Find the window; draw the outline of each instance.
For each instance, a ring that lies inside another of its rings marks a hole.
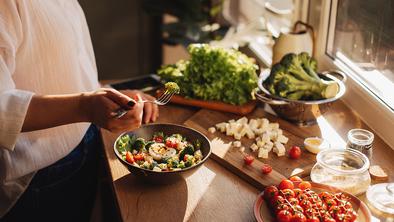
[[[272,61],[272,47],[273,43],[271,35],[277,35],[285,28],[289,29],[295,21],[300,20],[305,21],[314,27],[316,36],[315,57],[318,61],[320,70],[340,69],[348,75],[347,91],[343,99],[346,104],[353,110],[390,146],[394,149],[394,138],[391,133],[394,128],[394,30],[391,25],[394,20],[394,1],[390,0],[286,0],[282,1],[274,0],[227,0],[233,3],[232,8],[241,19],[231,23],[235,26],[253,21],[257,17],[264,21],[266,33],[258,36],[249,42],[249,47],[263,63],[269,67]]]
[[[367,88],[392,110],[394,110],[394,30],[392,26],[394,19],[394,2],[391,0],[366,0],[362,1],[356,0],[338,0],[332,2],[332,14],[334,18],[330,20],[326,53],[333,59],[340,60],[357,74],[353,77]]]

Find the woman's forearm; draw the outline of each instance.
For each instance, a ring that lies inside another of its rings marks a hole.
[[[37,95],[33,96],[29,105],[22,129],[23,132],[31,131],[49,128],[62,125],[79,122],[89,122],[88,112],[86,109],[86,103],[83,94],[67,94],[65,95]]]

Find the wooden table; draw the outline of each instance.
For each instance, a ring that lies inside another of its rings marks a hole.
[[[250,221],[254,221],[253,210],[253,205],[257,195],[260,191],[212,160],[208,160],[196,173],[185,180],[180,181],[173,185],[159,186],[143,184],[136,179],[117,159],[113,151],[113,143],[118,135],[102,130],[102,136],[107,163],[119,212],[123,221]],[[346,140],[346,133],[353,128],[368,128],[355,113],[350,110],[341,102],[337,102],[333,106],[331,111],[320,118],[319,125],[304,128],[294,127],[292,132],[302,131],[308,134],[316,134],[324,137],[334,144],[343,145]],[[199,109],[173,105],[161,106],[158,122],[168,122],[181,124],[198,111]],[[394,169],[394,151],[376,135],[374,143],[374,150],[372,164],[378,164],[388,169]],[[389,181],[394,182],[394,173],[389,171]]]

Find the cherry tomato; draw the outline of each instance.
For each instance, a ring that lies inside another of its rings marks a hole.
[[[298,213],[303,213],[304,211],[304,209],[299,205],[294,205],[293,204],[292,209],[294,213],[300,212]]]
[[[268,174],[272,172],[272,167],[271,166],[267,164],[263,164],[262,168],[261,169],[262,173],[264,174]]]
[[[345,216],[345,220],[351,221],[351,222],[356,220],[358,215],[357,214],[356,212],[352,210],[351,212],[348,211]]]
[[[126,161],[130,163],[134,163],[134,159],[131,153],[132,152],[127,151],[126,154]]]
[[[298,199],[297,199],[293,197],[294,198],[289,198],[288,200],[291,205],[299,205],[299,203]]]
[[[173,145],[173,144],[171,140],[166,140],[165,144],[167,147],[171,147],[172,149]]]
[[[154,141],[158,143],[162,143],[163,141],[163,137],[161,136],[155,136],[153,139]]]
[[[298,186],[301,190],[311,189],[311,187],[312,187],[310,182],[306,181],[301,182]]]
[[[185,154],[183,160],[185,163],[187,161],[189,156],[191,156],[189,154]]]
[[[251,155],[245,155],[244,158],[244,163],[247,165],[251,165],[254,160],[254,157]]]
[[[290,221],[292,217],[289,211],[285,210],[282,210],[278,212],[276,216],[277,216],[277,221],[280,222],[290,222]]]
[[[274,197],[278,195],[278,188],[275,186],[269,186],[265,188],[264,192],[264,196],[266,200],[269,200]]]
[[[293,176],[289,178],[292,182],[302,182],[303,180],[298,176]]]
[[[294,185],[293,182],[287,179],[285,179],[281,181],[278,188],[281,190],[288,189],[294,189]]]
[[[308,218],[313,217],[317,215],[318,215],[318,213],[316,209],[312,208],[306,208],[304,211],[304,212],[307,217]]]
[[[345,201],[345,202],[341,204],[341,208],[342,207],[345,209],[353,209],[351,203],[349,201]]]
[[[301,155],[302,151],[301,151],[300,147],[296,146],[292,146],[289,152],[289,155],[291,159],[298,159]]]
[[[302,189],[297,188],[293,189],[294,192],[296,197],[297,197],[304,192],[301,190]]]
[[[333,207],[331,206],[336,206],[337,204],[337,202],[333,199],[326,199],[325,202],[326,206],[329,208]]]
[[[312,216],[312,217],[307,218],[306,222],[320,222],[320,221],[316,216]]]
[[[329,208],[329,211],[331,215],[334,215],[342,213],[342,209],[341,211],[340,207],[336,206],[333,206]]]
[[[305,200],[309,200],[309,199],[308,195],[304,194],[301,194],[297,196],[298,200],[301,201]]]
[[[135,161],[139,161],[144,160],[144,156],[141,154],[136,154],[135,156],[134,154],[134,159]]]
[[[280,204],[275,207],[275,212],[277,213],[283,210],[286,210],[290,212],[292,210],[290,206],[286,203],[282,203],[284,204]]]
[[[324,216],[323,218],[323,222],[336,222],[335,219],[331,218],[333,217],[328,216]]]
[[[326,199],[332,199],[333,197],[333,195],[327,192],[323,192],[319,194],[320,200],[321,198],[324,202]]]
[[[291,189],[286,189],[282,190],[278,193],[282,193],[283,196],[287,199],[294,198],[295,196],[294,191]]]
[[[302,213],[298,212],[294,214],[291,218],[290,222],[306,222],[306,218]]]
[[[341,213],[339,214],[332,214],[332,215],[337,222],[342,221],[344,221],[345,217],[345,214]]]
[[[307,209],[311,208],[312,204],[309,200],[305,199],[303,200],[299,203],[302,208]]]
[[[270,201],[271,206],[275,208],[276,207],[281,204],[286,203],[286,201],[284,197],[278,195],[273,197],[272,197]]]

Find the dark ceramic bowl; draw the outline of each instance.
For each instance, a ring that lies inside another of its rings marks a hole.
[[[115,154],[118,158],[128,169],[132,174],[139,178],[147,181],[152,183],[161,184],[169,184],[174,182],[182,178],[186,178],[192,174],[207,160],[211,153],[211,148],[210,143],[206,136],[199,132],[193,129],[184,126],[173,124],[148,124],[144,125],[138,129],[131,132],[126,132],[120,135],[117,139],[114,144],[114,150]],[[200,149],[203,155],[203,158],[201,162],[193,166],[177,171],[159,172],[147,169],[140,168],[133,165],[122,159],[121,155],[118,151],[116,147],[117,142],[120,138],[122,136],[126,134],[133,135],[149,140],[150,140],[155,132],[162,132],[167,135],[178,133],[186,137],[190,141],[194,141],[199,140],[201,143],[201,147]]]

